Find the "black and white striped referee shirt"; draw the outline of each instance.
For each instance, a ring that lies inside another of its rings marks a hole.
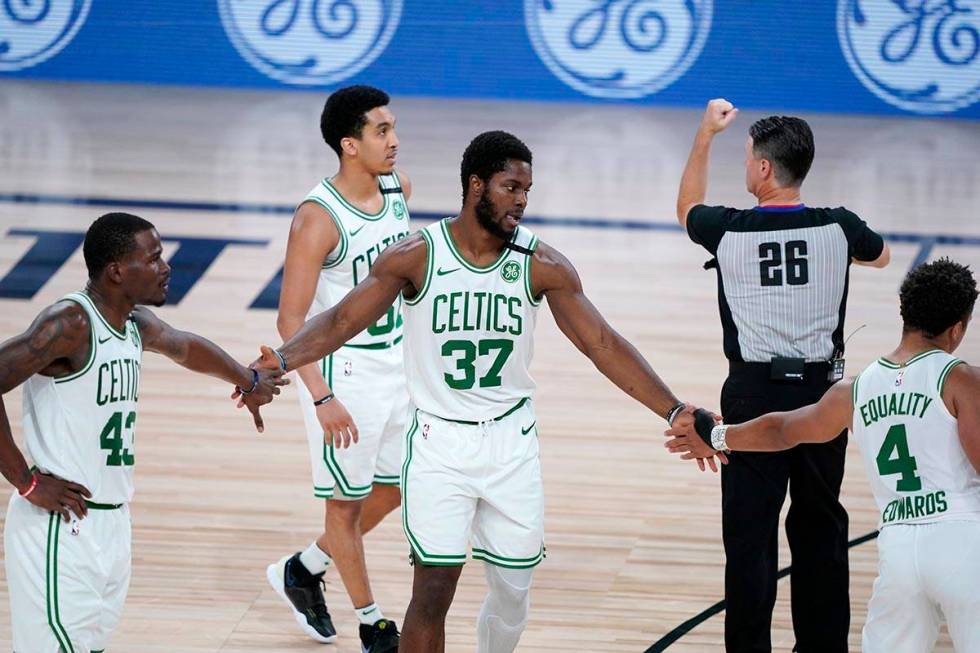
[[[729,360],[740,362],[769,362],[774,357],[804,358],[808,362],[827,361],[842,344],[850,260],[872,261],[882,255],[884,240],[855,214],[843,208],[810,208],[803,205],[759,207],[741,210],[720,206],[696,205],[687,215],[687,231],[692,240],[706,248],[717,260],[719,306],[724,334],[724,353]]]

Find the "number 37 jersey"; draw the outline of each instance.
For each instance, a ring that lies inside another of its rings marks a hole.
[[[110,326],[87,295],[77,291],[63,298],[78,304],[86,311],[90,325],[90,348],[88,358],[83,368],[74,373],[58,378],[34,374],[23,384],[23,421],[25,442],[29,455],[40,470],[85,486],[92,494],[91,501],[108,504],[127,503],[133,496],[134,437],[141,364],[142,342],[135,321],[130,317],[121,333]]]
[[[917,355],[903,365],[897,365],[883,358],[873,363],[855,379],[852,390],[854,405],[852,432],[858,443],[880,513],[880,525],[936,522],[944,520],[980,521],[980,476],[969,461],[960,443],[956,419],[949,412],[942,398],[943,385],[952,369],[962,361],[940,350],[931,350]]]
[[[539,301],[532,295],[530,280],[531,256],[505,247],[496,261],[485,267],[478,267],[466,260],[454,242],[447,219],[428,226],[421,232],[427,245],[427,268],[424,285],[413,299],[405,299],[405,364],[410,396],[417,408],[443,419],[466,422],[486,421],[500,417],[533,394],[535,384],[528,371],[533,353],[533,334]],[[514,243],[532,252],[538,240],[525,228],[519,226]]]

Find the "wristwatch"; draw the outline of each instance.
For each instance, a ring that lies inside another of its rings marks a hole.
[[[711,446],[718,451],[727,451],[728,449],[726,439],[726,435],[729,425],[725,424],[720,424],[713,427],[710,438],[711,440]]]

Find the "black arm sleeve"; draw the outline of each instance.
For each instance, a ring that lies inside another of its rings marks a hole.
[[[718,246],[728,227],[732,216],[736,211],[730,208],[722,206],[708,206],[700,204],[691,208],[688,214],[686,224],[688,234],[692,241],[702,246],[713,255],[716,255]]]
[[[874,261],[882,254],[884,247],[884,241],[882,237],[868,226],[861,218],[846,209],[840,208],[835,211],[835,219],[842,229],[848,242],[849,254],[852,258],[862,261]]]

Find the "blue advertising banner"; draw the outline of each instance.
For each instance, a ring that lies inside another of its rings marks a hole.
[[[0,0],[0,77],[251,87],[333,87],[354,81],[375,84],[397,95],[637,103],[645,105],[701,106],[710,97],[724,96],[747,108],[980,117],[980,0],[399,0]]]

